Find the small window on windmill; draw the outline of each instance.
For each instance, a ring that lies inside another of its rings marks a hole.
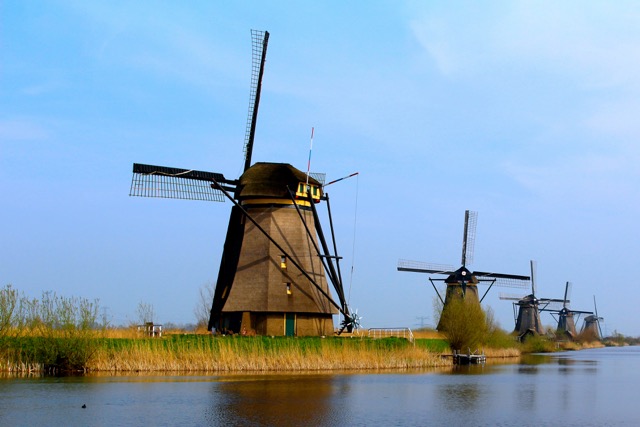
[[[287,295],[292,295],[291,287],[291,283],[287,282],[286,284],[285,282],[286,287],[286,291]]]
[[[286,256],[282,255],[280,258],[280,266],[281,270],[285,270],[287,269]]]
[[[320,197],[321,191],[319,187],[315,185],[313,185],[312,187],[311,185],[312,193],[312,198],[315,203],[317,203],[320,201]]]
[[[296,193],[296,198],[305,198],[307,193],[305,188],[306,186],[307,185],[303,182],[299,182]]]

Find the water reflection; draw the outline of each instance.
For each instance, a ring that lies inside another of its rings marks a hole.
[[[289,376],[256,378],[252,377],[212,384],[209,391],[211,404],[205,418],[212,423],[250,426],[261,425],[341,425],[345,421],[339,418],[344,412],[339,409],[345,396],[349,394],[350,386],[348,382],[339,381],[339,377],[326,375],[322,376]]]
[[[444,385],[439,388],[438,393],[442,406],[449,411],[459,411],[462,405],[470,410],[476,406],[481,395],[478,384],[472,383],[462,384]]]

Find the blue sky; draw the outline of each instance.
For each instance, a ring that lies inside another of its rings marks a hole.
[[[133,162],[221,172],[230,177],[239,176],[243,163],[242,150],[248,104],[251,61],[250,28],[271,32],[253,160],[286,162],[305,170],[311,126],[315,127],[312,169],[335,179],[359,170],[360,175],[329,187],[345,284],[365,327],[417,326],[426,315],[432,325],[434,292],[425,275],[397,272],[398,258],[450,264],[459,264],[465,208],[478,211],[474,269],[527,275],[531,258],[538,262],[538,295],[561,298],[566,280],[573,282],[572,308],[589,311],[595,294],[606,331],[640,336],[639,296],[632,270],[639,260],[640,126],[640,4],[633,2],[405,2],[401,1],[255,2],[144,2],[24,1],[0,5],[0,242],[0,280],[36,297],[44,290],[100,300],[115,325],[135,321],[138,302],[153,304],[159,322],[193,323],[199,287],[215,281],[231,204],[136,198],[128,197]],[[504,329],[513,327],[512,305],[497,296],[514,289],[492,289],[485,300]],[[555,324],[551,316],[543,315],[544,324]]]

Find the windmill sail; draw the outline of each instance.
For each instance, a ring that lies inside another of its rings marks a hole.
[[[477,223],[477,212],[466,210],[465,213],[465,218],[463,238],[462,255],[462,260],[461,262],[462,266],[473,263],[474,248],[475,244],[475,239]]]
[[[230,181],[224,178],[223,174],[167,167],[133,163],[133,174],[130,192],[129,196],[167,198],[223,202],[225,199],[223,194],[217,187],[217,183],[235,184],[235,181]]]
[[[251,159],[252,155],[260,96],[268,43],[269,35],[268,31],[262,31],[252,30],[252,64],[251,83],[249,107],[245,137],[244,151],[245,155],[244,171],[248,170],[251,165]]]

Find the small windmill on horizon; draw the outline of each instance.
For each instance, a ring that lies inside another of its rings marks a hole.
[[[548,311],[557,322],[556,334],[563,336],[571,340],[575,340],[577,336],[576,325],[576,321],[579,320],[580,315],[585,314],[590,315],[594,313],[587,311],[574,310],[570,308],[570,299],[572,288],[572,282],[567,281],[565,286],[564,297],[560,301],[562,305],[561,309],[549,308],[540,309],[543,311]]]
[[[544,298],[537,297],[537,263],[533,260],[530,261],[531,273],[531,294],[524,296],[513,296],[502,294],[498,297],[502,300],[509,300],[513,302],[515,325],[514,333],[517,334],[519,340],[523,340],[529,335],[544,335],[545,331],[540,318],[540,311],[546,309],[550,304],[562,302],[564,300]]]
[[[581,331],[581,335],[589,335],[589,338],[593,338],[600,341],[603,337],[602,329],[600,323],[605,320],[597,314],[598,313],[595,295],[593,296],[594,306],[594,312],[584,318],[584,322]]]

